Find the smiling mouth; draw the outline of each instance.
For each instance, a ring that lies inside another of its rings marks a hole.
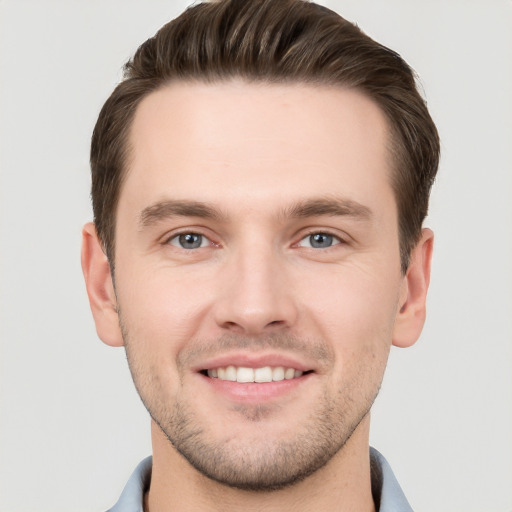
[[[276,367],[267,366],[258,368],[240,367],[229,365],[229,366],[203,370],[199,373],[211,378],[227,381],[243,383],[258,383],[275,382],[295,379],[312,372],[312,370],[306,371],[302,371],[289,367],[276,366]]]

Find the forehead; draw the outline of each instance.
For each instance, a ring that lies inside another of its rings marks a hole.
[[[168,197],[222,203],[232,207],[254,204],[270,208],[286,201],[290,195],[300,200],[312,195],[336,193],[362,203],[370,199],[391,194],[388,142],[389,132],[385,116],[374,102],[358,91],[335,87],[298,84],[260,84],[234,80],[215,84],[176,82],[151,93],[138,106],[129,134],[130,160],[120,202],[133,197],[132,208],[139,208],[141,202],[154,202]]]

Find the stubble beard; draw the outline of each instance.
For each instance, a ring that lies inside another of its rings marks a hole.
[[[152,412],[146,405],[152,417],[175,449],[199,472],[210,479],[230,487],[250,491],[269,492],[289,487],[303,480],[325,466],[344,446],[369,411],[369,405],[364,411],[352,424],[345,423],[343,418],[334,419],[335,414],[330,412],[328,404],[324,399],[312,419],[313,413],[295,434],[289,439],[268,439],[264,441],[229,439],[218,441],[213,440],[205,428],[198,424],[195,413],[187,405],[180,402],[176,403],[170,415],[161,410]],[[257,406],[247,406],[241,414],[246,421],[263,422],[267,411]]]
[[[217,439],[211,433],[209,424],[188,401],[179,397],[170,404],[161,398],[169,395],[154,372],[146,371],[131,348],[136,344],[123,327],[127,357],[135,386],[149,414],[175,449],[201,474],[228,487],[251,491],[267,492],[282,489],[300,482],[326,465],[335,455],[341,451],[356,429],[367,415],[378,393],[380,382],[362,397],[360,386],[363,381],[345,383],[335,396],[325,390],[323,396],[317,401],[313,410],[305,412],[304,416],[299,418],[289,437],[275,439],[262,435],[254,439],[234,436]],[[274,407],[258,405],[238,405],[235,412],[241,416],[241,422],[261,423],[263,432],[265,419],[280,412]]]

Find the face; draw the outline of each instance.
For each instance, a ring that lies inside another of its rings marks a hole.
[[[225,484],[246,489],[271,489],[295,483],[337,457],[350,436],[367,435],[366,417],[380,385],[407,281],[400,270],[397,210],[390,183],[391,166],[387,149],[388,133],[385,117],[374,103],[356,91],[305,85],[260,85],[233,81],[213,85],[176,83],[151,94],[139,106],[129,135],[132,153],[117,212],[115,293],[123,337],[135,384],[152,418],[175,448],[202,474]]]

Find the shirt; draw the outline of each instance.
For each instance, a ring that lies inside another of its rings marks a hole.
[[[372,493],[378,512],[413,512],[413,511],[397,481],[388,462],[376,449],[370,447]],[[138,465],[128,481],[117,503],[108,512],[143,512],[143,505],[144,493],[149,489],[152,467],[152,456],[145,459]]]

